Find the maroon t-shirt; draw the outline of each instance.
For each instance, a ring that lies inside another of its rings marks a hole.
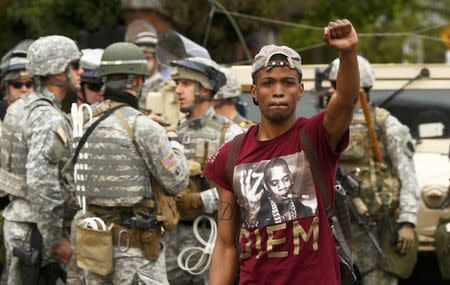
[[[319,189],[312,175],[309,164],[301,146],[299,134],[302,127],[306,127],[309,136],[315,146],[321,167],[330,189],[330,197],[334,201],[334,182],[337,163],[340,152],[348,145],[348,132],[345,136],[336,153],[330,148],[326,131],[323,124],[324,112],[320,112],[309,119],[299,118],[293,127],[278,137],[267,141],[259,141],[254,138],[259,125],[251,126],[243,140],[240,151],[237,157],[232,181],[227,181],[226,164],[231,142],[224,145],[209,160],[204,171],[205,176],[222,187],[233,191],[237,198],[241,213],[240,260],[240,284],[327,284],[340,284],[340,275],[337,255]]]

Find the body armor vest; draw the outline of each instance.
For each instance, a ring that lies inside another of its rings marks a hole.
[[[9,110],[7,119],[3,124],[3,129],[1,141],[1,165],[2,169],[14,175],[23,182],[22,191],[6,191],[11,197],[11,203],[5,209],[3,214],[5,218],[12,221],[25,222],[35,222],[35,217],[30,203],[26,198],[27,193],[26,184],[26,167],[28,152],[26,132],[27,126],[27,120],[29,115],[32,110],[39,106],[46,105],[55,105],[51,100],[33,92],[17,100],[14,104],[10,106],[11,110]]]
[[[344,167],[346,173],[350,173],[357,181],[359,185],[354,189],[354,193],[350,193],[352,197],[360,197],[371,215],[378,218],[382,215],[384,209],[388,209],[392,211],[398,208],[400,183],[398,178],[394,173],[393,168],[387,156],[385,142],[386,137],[385,126],[385,120],[390,113],[383,109],[377,108],[372,112],[375,123],[380,148],[384,156],[385,163],[380,163],[375,161],[370,142],[367,125],[362,110],[359,108],[355,111],[352,123],[350,127],[350,139],[348,147],[342,154],[340,160],[340,165]]]
[[[117,118],[113,113],[96,127],[89,137],[80,152],[75,168],[75,178],[77,195],[88,197],[88,204],[104,206],[132,206],[141,200],[145,197],[151,198],[152,190],[150,180],[150,174],[147,169],[143,160],[138,153],[133,142],[128,135],[127,131],[123,129]],[[130,107],[124,107],[114,112],[121,112],[130,125],[133,126],[138,116],[143,114],[138,111]],[[99,105],[94,115],[100,115],[111,107],[112,102],[108,100]]]
[[[208,184],[201,176],[203,170],[209,156],[215,153],[220,146],[224,143],[226,133],[231,123],[224,117],[217,115],[211,106],[206,112],[203,117],[196,119],[183,121],[178,127],[177,132],[180,143],[184,145],[185,149],[185,155],[188,160],[190,175],[188,187],[185,191],[190,192],[200,192],[210,187]],[[187,207],[187,209],[179,209],[182,221],[192,221],[198,216],[202,214],[202,209]]]
[[[215,153],[220,146],[224,143],[226,132],[231,124],[226,118],[218,115],[210,107],[202,118],[191,120],[185,120],[178,126],[177,131],[179,141],[185,148],[185,155],[187,159],[197,161],[201,166],[202,171],[209,156]]]

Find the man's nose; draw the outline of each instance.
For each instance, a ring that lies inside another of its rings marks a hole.
[[[177,83],[175,90],[175,92],[177,95],[181,94],[183,89],[182,88],[179,83],[178,85]]]
[[[284,97],[284,92],[283,87],[281,83],[275,83],[273,89],[273,97],[278,97],[276,98],[283,97]]]

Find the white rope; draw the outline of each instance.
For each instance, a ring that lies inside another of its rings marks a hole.
[[[82,137],[83,133],[84,118],[83,109],[87,109],[89,116],[89,127],[92,123],[93,113],[91,106],[87,104],[82,104],[78,107],[76,103],[73,103],[71,109],[71,114],[73,130],[72,137],[73,139]],[[77,195],[77,200],[79,205],[82,209],[83,214],[86,214],[86,199],[85,195]],[[87,167],[87,165],[84,166],[77,163],[74,167],[74,177],[75,185],[78,179],[79,181],[78,172],[78,167]],[[84,187],[78,185],[76,193],[85,191]],[[77,147],[73,142],[73,150]],[[88,147],[87,143],[84,147]]]
[[[206,271],[209,267],[213,250],[217,235],[217,225],[214,219],[208,216],[203,215],[196,218],[194,222],[193,227],[194,234],[196,238],[204,247],[187,247],[180,252],[177,258],[177,262],[179,267],[183,270],[188,272],[192,275],[199,275]],[[209,220],[210,226],[210,234],[208,240],[209,241],[205,241],[199,233],[198,228],[199,221],[203,219]],[[196,263],[191,266],[190,265],[191,260],[200,255],[200,257]]]

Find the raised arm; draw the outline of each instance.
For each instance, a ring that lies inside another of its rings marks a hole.
[[[240,218],[239,209],[237,204],[235,195],[231,192],[217,185],[214,185],[218,191],[220,201],[218,209],[218,234],[212,256],[212,261],[209,276],[209,281],[211,285],[224,285],[233,284],[238,266],[238,260],[239,260],[236,237],[239,233],[239,224]]]
[[[327,131],[330,145],[335,150],[344,134],[350,126],[352,119],[353,109],[358,99],[359,87],[359,75],[356,48],[358,41],[358,37],[356,32],[352,25],[347,19],[330,22],[324,30],[324,40],[328,46],[338,49],[340,62],[336,83],[337,92],[331,99],[327,107],[324,119],[324,125]]]

